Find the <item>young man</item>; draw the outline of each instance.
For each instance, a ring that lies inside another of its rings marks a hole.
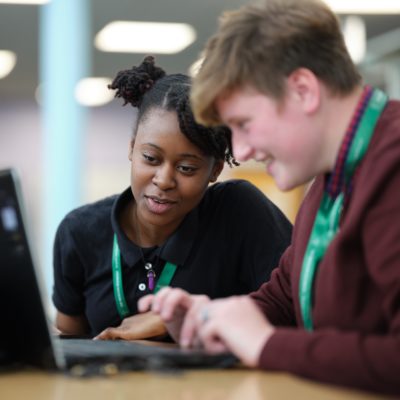
[[[168,323],[171,334],[187,347],[199,340],[210,351],[232,350],[246,365],[277,371],[286,371],[320,381],[400,395],[400,193],[400,102],[388,101],[385,93],[362,85],[360,77],[347,52],[336,16],[324,3],[316,0],[270,0],[261,5],[251,5],[224,15],[217,33],[209,42],[205,50],[205,61],[195,81],[192,93],[193,106],[198,120],[209,125],[226,124],[231,128],[234,154],[238,162],[252,158],[265,163],[267,171],[283,191],[315,179],[298,214],[290,247],[284,254],[270,281],[250,295],[211,302],[204,298],[199,299],[177,289],[166,289],[157,296],[143,299],[139,306],[142,311],[152,307]]]

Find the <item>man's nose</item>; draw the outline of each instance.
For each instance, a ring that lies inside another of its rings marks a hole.
[[[254,152],[252,148],[247,142],[244,138],[239,135],[232,134],[232,148],[234,156],[237,161],[242,162],[246,161],[253,157]]]

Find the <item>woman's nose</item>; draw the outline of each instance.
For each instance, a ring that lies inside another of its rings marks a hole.
[[[175,173],[175,169],[174,167],[167,164],[162,164],[164,165],[160,165],[153,177],[152,182],[161,190],[168,190],[174,188],[176,185]]]

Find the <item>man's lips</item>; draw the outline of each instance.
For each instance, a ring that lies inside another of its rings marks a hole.
[[[268,158],[265,163],[267,172],[269,175],[273,175],[273,164],[274,160],[272,158]]]

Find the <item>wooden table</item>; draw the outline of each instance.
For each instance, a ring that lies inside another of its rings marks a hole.
[[[262,400],[275,399],[314,400],[382,399],[387,397],[325,385],[315,383],[285,374],[270,373],[240,369],[228,370],[194,370],[181,373],[137,372],[123,373],[108,377],[80,378],[63,375],[62,373],[50,373],[39,371],[27,371],[0,373],[0,400],[7,400],[82,400],[157,400]]]

